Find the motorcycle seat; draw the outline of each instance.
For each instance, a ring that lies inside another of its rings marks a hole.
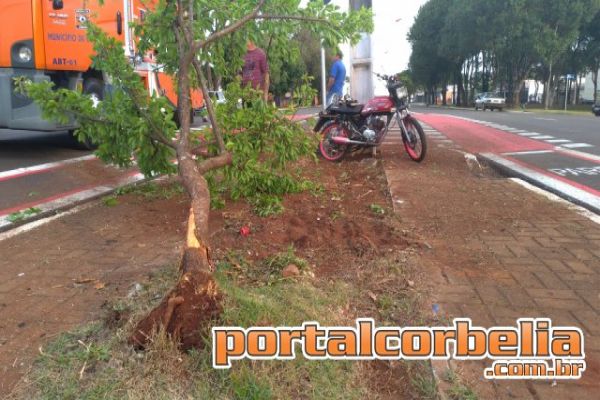
[[[330,108],[331,112],[342,114],[356,114],[361,112],[364,106],[363,104],[348,105],[344,104],[338,104],[340,105],[335,105]]]

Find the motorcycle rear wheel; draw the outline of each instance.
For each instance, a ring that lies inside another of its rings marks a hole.
[[[319,151],[322,157],[329,161],[336,162],[341,161],[345,155],[348,146],[337,144],[332,141],[332,138],[338,136],[347,138],[348,136],[346,129],[341,126],[337,123],[334,122],[326,125],[321,132],[321,139],[319,145]]]
[[[405,149],[411,159],[416,162],[420,162],[424,160],[427,152],[427,143],[425,134],[419,122],[411,116],[404,118],[404,124],[407,130],[406,134],[403,134],[402,137]]]

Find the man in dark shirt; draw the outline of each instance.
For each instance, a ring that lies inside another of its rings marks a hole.
[[[248,40],[247,45],[247,52],[244,58],[244,65],[242,69],[242,86],[250,85],[254,89],[262,91],[265,101],[268,99],[268,94],[270,82],[269,72],[269,68],[266,55],[264,51],[256,46],[252,41]]]

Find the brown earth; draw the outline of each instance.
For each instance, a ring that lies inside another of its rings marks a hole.
[[[0,242],[0,305],[2,312],[0,329],[0,394],[8,391],[30,366],[40,346],[60,333],[103,316],[102,305],[114,298],[126,296],[135,282],[144,282],[153,272],[166,265],[177,266],[184,237],[187,201],[183,194],[170,199],[148,199],[140,195],[132,194],[118,197],[118,205],[109,208],[102,203],[52,222],[37,229]],[[246,202],[228,202],[226,208],[211,212],[211,240],[214,260],[225,259],[233,249],[255,262],[294,246],[297,255],[309,261],[318,281],[323,284],[336,279],[351,279],[361,283],[361,295],[348,311],[348,319],[368,316],[379,317],[375,298],[388,290],[390,280],[402,279],[401,285],[394,284],[394,291],[407,290],[404,277],[375,276],[363,267],[380,256],[398,257],[398,252],[412,256],[420,245],[399,227],[399,222],[393,215],[381,162],[368,157],[356,156],[341,164],[305,162],[303,166],[312,180],[323,184],[323,189],[288,196],[284,201],[285,213],[265,218],[257,217]],[[392,398],[401,394],[407,396],[411,393],[410,380],[400,378],[380,389]],[[371,369],[375,377],[400,376],[406,373],[404,367],[377,362]],[[251,228],[248,236],[240,235],[240,229],[244,226]],[[408,264],[404,254],[397,264]]]

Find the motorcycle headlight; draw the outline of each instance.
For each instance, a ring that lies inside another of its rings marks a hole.
[[[31,61],[32,57],[32,52],[31,48],[25,45],[24,45],[19,48],[18,53],[18,60],[23,63],[27,63]]]
[[[406,87],[400,87],[396,89],[396,92],[399,99],[402,99],[408,97],[408,92]]]

